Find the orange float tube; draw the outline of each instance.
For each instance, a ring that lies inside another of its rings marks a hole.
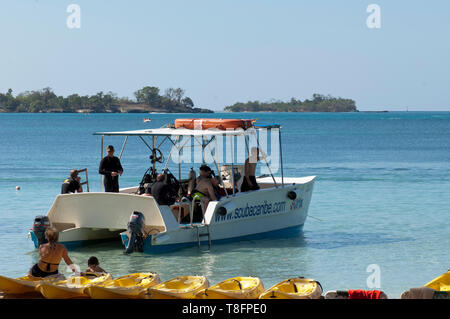
[[[197,119],[175,119],[175,128],[198,129],[204,130],[207,129],[219,129],[221,130],[242,128],[243,130],[253,127],[254,120],[250,119],[222,119],[201,118]]]

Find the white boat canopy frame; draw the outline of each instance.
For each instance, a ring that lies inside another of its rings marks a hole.
[[[207,145],[212,155],[212,150],[209,145],[218,136],[230,136],[230,138],[236,136],[244,136],[247,150],[248,153],[248,136],[254,136],[259,148],[259,140],[257,135],[257,131],[264,129],[268,130],[274,128],[279,129],[279,148],[281,176],[281,186],[284,187],[283,159],[282,157],[281,126],[277,124],[270,125],[258,125],[246,130],[242,129],[232,129],[228,130],[210,129],[200,130],[180,128],[160,127],[162,128],[109,132],[96,132],[92,135],[101,135],[101,158],[103,158],[103,144],[104,136],[125,136],[119,158],[121,158],[129,136],[138,136],[148,148],[154,153],[154,150],[159,148],[167,139],[177,148],[179,155],[186,142],[181,146],[181,136],[189,136],[200,145],[202,146],[202,158],[204,163],[204,152]],[[264,159],[276,188],[278,185],[268,163],[266,157]],[[231,152],[232,156],[232,172],[234,172],[234,147],[232,142]],[[142,136],[152,136],[152,146],[150,146]],[[156,137],[164,137],[163,141],[156,147]],[[231,174],[234,195],[236,192],[235,187],[234,174]],[[164,168],[166,170],[173,150],[172,148]],[[179,180],[181,180],[181,164],[179,161]],[[213,157],[217,171],[219,171],[219,166]],[[103,175],[101,181],[101,191],[103,187]],[[219,179],[223,187],[224,185],[221,176]],[[155,167],[156,162],[153,162],[153,170]],[[201,136],[201,142],[197,139]],[[175,140],[171,139],[175,136]],[[229,196],[227,192],[227,197]]]

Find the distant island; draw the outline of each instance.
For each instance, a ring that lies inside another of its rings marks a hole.
[[[168,88],[162,96],[158,87],[146,86],[134,92],[135,100],[127,97],[119,97],[113,92],[99,92],[94,95],[84,95],[72,94],[66,97],[56,95],[49,86],[41,90],[21,92],[15,96],[10,88],[6,93],[0,93],[0,112],[35,113],[71,113],[75,112],[82,113],[147,113],[151,112],[172,113],[215,113],[208,109],[195,107],[192,99],[185,95],[185,91],[180,88]],[[229,112],[358,112],[354,100],[341,98],[336,98],[329,95],[313,94],[312,100],[307,99],[303,101],[293,98],[288,102],[279,101],[263,102],[256,101],[240,102],[225,107],[224,111]]]
[[[49,87],[36,91],[28,91],[14,95],[10,88],[6,94],[0,93],[0,112],[46,113],[60,112],[99,113],[146,113],[151,112],[174,113],[213,113],[212,110],[194,107],[194,103],[191,98],[184,95],[185,91],[180,88],[170,88],[165,91],[164,95],[160,95],[160,91],[159,87],[147,86],[134,92],[135,100],[132,100],[126,97],[119,98],[115,93],[111,92],[106,93],[102,92],[89,96],[90,95],[81,96],[77,94],[72,94],[66,97],[56,95]]]
[[[303,101],[293,98],[288,102],[279,101],[271,102],[248,101],[247,103],[238,102],[233,105],[225,107],[224,111],[233,112],[358,112],[355,103],[355,101],[350,99],[336,98],[329,95],[327,96],[319,94],[313,94],[313,98],[311,100],[307,99]]]

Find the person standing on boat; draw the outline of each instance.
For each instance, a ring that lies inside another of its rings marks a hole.
[[[252,147],[250,156],[246,159],[245,163],[244,170],[245,175],[241,187],[241,192],[261,189],[257,183],[255,175],[258,161],[265,158],[266,154],[256,147]]]
[[[104,182],[105,192],[119,192],[119,175],[121,176],[123,174],[123,170],[122,166],[118,157],[114,156],[114,147],[110,144],[106,149],[107,155],[101,160],[99,168],[99,174],[104,175]]]
[[[80,178],[78,175],[78,171],[74,169],[70,171],[70,177],[63,182],[61,189],[61,194],[65,194],[78,192],[79,193],[83,192],[83,190],[80,182]]]

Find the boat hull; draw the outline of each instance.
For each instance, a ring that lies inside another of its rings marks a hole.
[[[18,278],[11,278],[3,276],[0,276],[0,292],[7,294],[22,294],[35,292],[35,288],[38,284],[42,282],[42,278],[27,276],[22,277]]]
[[[179,224],[169,206],[159,206],[153,197],[131,194],[126,190],[120,193],[84,193],[58,195],[48,214],[51,224],[59,230],[59,241],[70,249],[101,242],[121,239],[124,246],[128,244],[127,226],[131,213],[135,211],[142,212],[145,217],[147,236],[144,242],[144,253],[160,253],[211,242],[215,244],[243,240],[252,240],[265,238],[298,236],[301,232],[306,219],[312,194],[315,176],[297,178],[284,178],[285,183],[282,187],[280,178],[276,178],[276,185],[271,178],[257,179],[261,190],[233,194],[209,203],[205,215],[204,224]],[[31,231],[30,236],[37,249],[38,243],[35,234]]]
[[[100,229],[78,228],[71,229],[65,230],[59,233],[58,242],[65,245],[69,249],[74,249],[82,247],[101,243],[105,242],[118,241],[120,234],[121,230],[117,231],[110,231],[106,229]],[[35,248],[38,248],[38,241],[36,236],[34,232],[30,230],[30,237],[33,243]]]
[[[171,229],[155,235],[148,236],[144,242],[144,253],[156,254],[206,243],[210,240],[213,244],[230,242],[242,240],[250,240],[268,238],[292,237],[300,235],[306,219],[311,198],[314,181],[314,177],[305,183],[286,185],[282,187],[273,187],[251,192],[240,193],[217,202],[210,202],[205,217],[209,229],[210,236],[201,236],[200,241],[196,231],[203,235],[208,229],[202,225],[182,225],[175,229]],[[121,233],[122,242],[126,247],[128,243],[128,237],[126,233]],[[226,214],[219,214],[221,206],[226,209]],[[292,193],[295,193],[295,198],[291,200]],[[291,199],[287,196],[291,192]]]
[[[133,211],[138,211],[143,213],[147,222],[154,227],[161,229],[165,228],[164,219],[154,198],[150,197],[137,195],[128,193],[129,189],[125,189],[120,193],[87,193],[61,194],[57,196],[47,215],[51,223],[59,232],[59,237],[58,241],[70,249],[92,244],[116,240],[120,245],[120,233],[126,230],[130,216]],[[35,247],[38,248],[38,241],[34,232],[30,231],[30,237],[33,242]]]
[[[206,277],[202,276],[179,276],[171,279],[167,281],[154,286],[148,289],[146,293],[141,295],[141,298],[146,299],[194,299],[197,293],[209,287],[209,282]]]
[[[264,292],[264,286],[259,278],[251,277],[234,277],[221,282],[208,288],[203,290],[196,295],[196,299],[258,299],[259,295]]]
[[[260,295],[258,299],[319,299],[322,294],[322,288],[319,282],[312,279],[306,279],[301,277],[299,278],[291,278],[278,283]]]
[[[84,294],[84,288],[73,288],[53,285],[51,284],[41,284],[36,287],[36,290],[40,292],[46,299],[63,299],[88,298],[88,295]]]
[[[42,294],[45,298],[50,299],[68,299],[89,298],[89,296],[85,290],[93,285],[100,284],[105,281],[111,279],[111,277],[109,274],[100,276],[94,279],[89,279],[85,277],[72,277],[62,281],[54,283],[44,283],[37,285],[35,289]]]
[[[424,285],[426,287],[431,288],[437,291],[445,291],[450,292],[450,269],[449,271],[438,277],[429,282]]]
[[[303,225],[299,225],[282,229],[278,229],[272,231],[240,236],[231,238],[217,239],[211,240],[212,245],[220,244],[224,244],[248,240],[275,239],[297,237],[303,233]],[[152,245],[150,239],[146,239],[144,246],[144,253],[151,254],[160,254],[178,250],[191,247],[198,246],[198,242],[194,241],[182,243],[178,243],[159,245]],[[121,234],[122,242],[125,247],[128,245],[128,236],[124,233]],[[207,245],[208,241],[202,239],[200,243],[203,245]]]
[[[140,294],[146,291],[147,289],[160,283],[158,275],[153,273],[134,273],[115,279],[110,280],[98,285],[91,286],[83,291],[86,293],[93,299],[133,299],[140,298]]]
[[[143,289],[138,287],[134,288],[122,289],[113,289],[105,287],[95,286],[88,288],[84,291],[93,299],[135,299],[139,298],[139,294],[141,293]]]

